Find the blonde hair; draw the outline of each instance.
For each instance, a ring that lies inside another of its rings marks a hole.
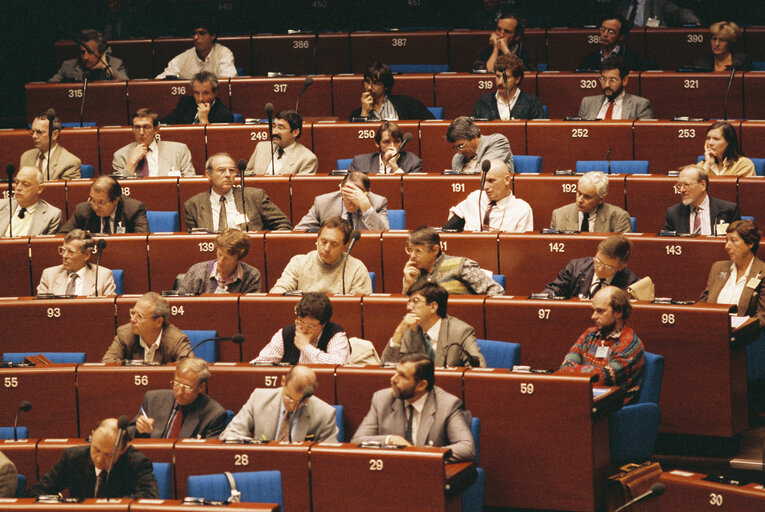
[[[720,21],[711,25],[709,30],[711,35],[714,36],[725,39],[731,44],[738,43],[741,31],[738,25],[734,22]]]

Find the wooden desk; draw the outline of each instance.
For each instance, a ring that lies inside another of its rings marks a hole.
[[[0,251],[3,255],[6,272],[4,277],[0,286],[0,296],[7,297],[31,295],[34,291],[31,282],[30,262],[29,251],[29,237],[21,238],[6,238],[0,239]]]
[[[16,467],[18,474],[24,475],[27,481],[27,488],[38,481],[36,454],[36,446],[38,441],[37,437],[32,439],[21,439],[17,441],[10,439],[0,440],[0,451],[4,454],[13,462]],[[23,421],[23,415],[20,420]]]
[[[678,470],[663,472],[659,481],[665,484],[667,490],[658,499],[658,511],[696,510],[711,509],[715,507],[721,507],[730,512],[762,510],[765,505],[765,491],[761,485],[752,483],[740,486],[718,483],[702,480],[706,475]]]
[[[55,511],[64,510],[71,511],[108,512],[129,511],[132,498],[100,499],[91,498],[79,503],[53,504],[41,504],[35,503],[35,498],[9,498],[0,500],[0,510],[5,511]]]
[[[729,80],[729,73],[679,73],[671,71],[645,71],[640,74],[640,86],[641,96],[650,100],[655,118],[668,119],[680,116],[720,119],[724,118],[724,99]],[[729,119],[741,119],[743,114],[743,73],[736,73],[728,96],[727,113]],[[664,55],[675,55],[675,52],[662,51]],[[704,154],[702,146],[698,154]],[[672,48],[671,45],[663,48]]]
[[[46,112],[48,108],[54,108],[59,119],[63,122],[79,122],[83,91],[83,83],[46,83],[34,82],[25,84],[27,121],[31,123],[35,116]],[[126,125],[128,120],[127,111],[126,81],[101,81],[88,83],[83,116],[83,122],[96,122],[99,126],[108,125]]]
[[[203,512],[220,512],[221,506],[216,505],[198,506],[197,505],[191,506],[182,504],[182,500],[158,500],[140,499],[132,502],[129,509],[134,512],[187,512],[191,507],[194,511]],[[278,512],[281,510],[279,504],[251,503],[232,503],[224,505],[226,510],[235,510],[243,512]]]
[[[304,84],[305,77],[280,77],[270,78],[260,77],[258,78],[234,78],[230,79],[231,103],[232,112],[243,114],[245,118],[265,118],[265,103],[273,103],[275,113],[285,110],[294,110],[298,95]],[[299,109],[301,116],[329,116],[332,110],[332,92],[330,75],[314,75],[313,80],[313,85],[308,88],[300,99]],[[304,124],[303,128],[304,132],[310,131],[310,126]],[[299,142],[306,144],[305,137],[301,137]]]

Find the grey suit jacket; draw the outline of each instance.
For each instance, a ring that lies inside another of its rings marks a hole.
[[[757,317],[760,327],[765,329],[765,262],[756,257],[746,278],[747,284],[752,279],[760,278],[754,288],[745,285],[737,304],[737,315],[744,316]],[[708,279],[707,288],[703,291],[699,300],[701,302],[716,303],[719,295],[730,275],[732,262],[729,260],[715,262],[712,266]]]
[[[341,216],[343,211],[342,196],[340,190],[317,196],[309,211],[295,228],[295,230],[305,230],[311,232],[317,232],[322,221],[331,216]],[[387,199],[370,191],[368,196],[374,210],[366,220],[359,210],[354,215],[355,229],[363,230],[386,231],[390,228],[387,215]]]
[[[183,418],[178,438],[217,438],[226,426],[227,416],[226,410],[217,402],[204,393],[200,393],[194,402],[186,406],[182,406]],[[153,430],[150,434],[141,434],[136,432],[135,423],[141,413],[136,416],[128,427],[127,432],[130,438],[161,438],[176,403],[173,391],[168,389],[148,391],[145,395],[142,406],[148,417],[154,419]]]
[[[177,142],[165,141],[158,141],[157,146],[160,176],[168,176],[171,169],[179,171],[182,176],[195,176],[196,173],[192,163],[190,151],[186,144]],[[131,152],[138,143],[134,142],[120,148],[114,153],[112,166],[115,174],[119,176],[127,176],[134,175],[126,169],[127,160]]]
[[[653,119],[654,117],[649,100],[641,97],[625,93],[622,106],[622,115],[621,119]],[[578,116],[586,120],[595,120],[602,106],[605,97],[602,95],[588,96],[583,98],[580,105]]]
[[[0,451],[0,498],[14,498],[16,494],[18,481],[17,474],[17,470],[13,462]]]
[[[315,174],[318,167],[318,161],[315,154],[299,142],[295,141],[296,146],[283,156],[285,160],[280,173],[281,175],[294,174]],[[263,175],[268,173],[271,165],[271,141],[262,141],[257,144],[255,149],[250,158],[245,171],[245,175]],[[277,148],[276,143],[273,148]]]
[[[154,362],[165,364],[178,361],[183,358],[193,356],[188,336],[172,324],[168,324],[163,327],[159,348],[154,355]],[[119,363],[126,359],[144,359],[144,350],[140,344],[139,336],[132,333],[131,324],[129,323],[118,327],[116,335],[111,345],[103,357],[101,362],[108,363]]]
[[[50,179],[74,179],[81,178],[81,160],[74,155],[58,143],[58,148],[53,152],[50,163]],[[21,155],[20,162],[20,167],[29,166],[36,166],[41,154],[37,148],[28,150]],[[42,171],[44,180],[47,179],[47,173],[48,171],[47,166]]]
[[[417,437],[414,441],[414,446],[429,446],[446,447],[452,450],[449,462],[461,462],[475,460],[475,447],[471,432],[464,415],[462,401],[435,385],[429,392],[421,414]],[[404,401],[395,397],[390,389],[384,389],[374,393],[369,411],[351,440],[352,444],[367,441],[385,442],[387,435],[396,435],[405,436],[407,420]]]
[[[29,236],[56,234],[60,230],[62,219],[62,214],[61,210],[40,199],[29,227]],[[0,204],[0,236],[4,235],[8,227],[9,221],[8,202],[3,200]],[[15,211],[18,205],[17,200],[12,200],[11,211]],[[22,220],[15,217],[13,221],[14,225]]]
[[[63,61],[61,67],[54,76],[49,79],[49,82],[80,82],[84,81],[84,69],[78,58]],[[105,70],[96,70],[90,72],[93,80],[106,80],[110,79],[117,80],[129,80],[125,66],[122,60],[107,54],[106,59],[112,71],[112,77],[108,78],[105,77]]]
[[[604,202],[597,210],[595,219],[594,232],[611,232],[622,233],[631,231],[631,224],[628,212],[616,206]],[[576,203],[571,204],[558,208],[553,211],[549,228],[565,231],[578,231],[581,226],[578,215],[578,209]]]
[[[479,165],[477,169],[480,173],[480,162],[487,159],[490,160],[497,159],[505,161],[511,173],[514,170],[512,153],[508,139],[503,134],[490,134],[481,136],[477,152]],[[453,156],[451,170],[463,171],[462,170],[466,163],[466,159],[462,154],[458,153]]]
[[[465,353],[469,354],[473,359],[478,360],[480,368],[488,366],[477,344],[474,327],[459,319],[448,315],[441,320],[434,361],[437,366],[467,366],[468,358]],[[424,336],[422,329],[418,326],[415,330],[410,329],[405,332],[398,347],[393,347],[387,343],[382,355],[382,361],[397,363],[403,355],[410,353],[427,353]]]
[[[271,202],[264,190],[253,187],[246,187],[245,192],[246,214],[248,219],[245,231],[270,230],[291,230],[292,226],[289,220],[277,205]],[[184,203],[184,214],[187,231],[196,228],[202,228],[212,231],[214,227],[212,216],[212,208],[210,200],[211,188],[192,197]],[[238,212],[243,213],[241,191],[240,187],[234,187],[234,196]]]
[[[282,399],[282,387],[273,389],[257,388],[253,391],[248,400],[232,420],[220,436],[222,440],[265,439],[271,440],[276,437],[280,417],[279,413]],[[325,441],[336,442],[339,430],[336,425],[335,408],[313,395],[306,402],[297,419],[293,437],[294,441],[309,440],[319,442]]]
[[[44,269],[39,283],[37,289],[37,294],[46,293],[52,293],[58,295],[64,295],[68,282],[68,271],[63,268],[63,264]],[[101,266],[98,270],[98,296],[103,296],[112,295],[116,293],[115,285],[112,273],[110,269]],[[94,295],[95,286],[96,268],[95,264],[87,263],[85,274],[83,279],[82,294],[88,296]]]
[[[354,157],[347,170],[348,172],[357,171],[365,173],[379,173],[379,159],[380,153],[375,153],[359,154]],[[423,171],[423,164],[421,158],[413,153],[407,151],[403,151],[399,154],[398,163],[400,170],[406,173]]]

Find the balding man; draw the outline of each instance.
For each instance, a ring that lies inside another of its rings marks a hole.
[[[219,437],[225,441],[270,440],[297,442],[306,441],[327,442],[337,442],[338,428],[336,424],[334,408],[314,395],[318,385],[316,374],[312,369],[301,365],[295,365],[282,378],[280,388],[256,388],[246,403]]]
[[[681,202],[669,207],[666,213],[664,231],[674,231],[680,234],[689,234],[714,235],[718,225],[722,226],[719,230],[723,236],[728,224],[741,219],[738,204],[714,198],[708,195],[709,180],[707,171],[698,165],[690,165],[682,168],[675,186],[675,192],[681,195]]]
[[[117,439],[118,429],[117,418],[108,418],[101,421],[91,433],[91,440],[89,445],[66,448],[51,471],[42,476],[39,481],[27,491],[27,497],[56,494],[68,488],[71,498],[159,498],[158,489],[153,473],[152,463],[142,452],[127,444],[127,436],[123,435],[115,453],[114,446]],[[112,454],[114,461],[112,468],[108,471]]]
[[[631,225],[629,214],[623,209],[611,204],[605,203],[605,198],[608,193],[609,183],[607,175],[599,171],[585,173],[578,181],[575,202],[565,206],[555,209],[552,214],[550,228],[562,231],[603,232],[611,232],[622,233],[631,231]]]
[[[29,236],[54,234],[59,231],[62,220],[62,211],[41,199],[43,177],[41,170],[33,166],[24,166],[18,171],[14,180],[14,194],[10,206],[7,200],[0,201],[0,236]],[[11,208],[12,216],[8,213]]]
[[[77,228],[89,231],[94,234],[135,233],[149,233],[149,228],[145,204],[135,199],[122,195],[122,189],[117,180],[110,176],[100,176],[91,183],[88,200],[77,205],[73,213],[61,229],[62,233],[67,233]]]
[[[490,169],[487,173],[483,190],[471,192],[466,199],[450,209],[449,218],[442,228],[446,230],[467,231],[483,231],[524,232],[533,230],[533,213],[529,204],[525,201],[514,196],[512,192],[512,179],[509,169],[503,160],[492,160]]]
[[[451,169],[464,174],[476,174],[481,172],[481,163],[485,160],[498,159],[504,161],[510,171],[514,170],[512,153],[508,139],[502,134],[482,135],[480,129],[471,118],[464,116],[455,119],[448,128],[446,136],[447,141],[452,144],[452,148],[456,153],[452,160]]]

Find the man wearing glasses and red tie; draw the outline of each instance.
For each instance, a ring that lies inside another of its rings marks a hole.
[[[605,120],[620,119],[653,119],[654,116],[648,99],[626,93],[624,89],[628,82],[629,68],[620,57],[611,57],[603,61],[599,78],[602,91],[602,95],[584,97],[581,102],[578,116],[584,120],[592,120],[601,119]]]

